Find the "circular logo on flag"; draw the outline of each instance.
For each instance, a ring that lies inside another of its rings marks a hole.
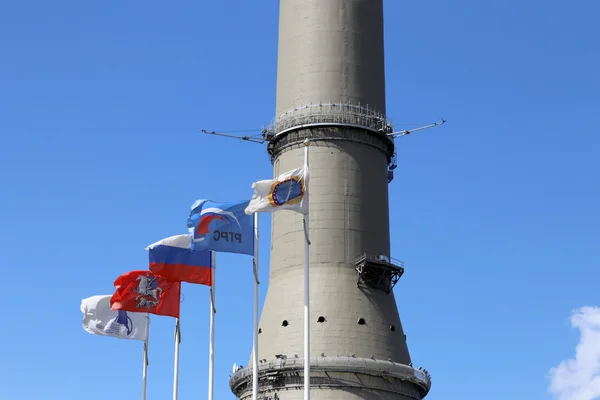
[[[297,204],[301,202],[305,192],[303,180],[297,176],[293,176],[280,182],[277,182],[272,185],[269,195],[269,201],[273,207],[281,206],[287,204]]]

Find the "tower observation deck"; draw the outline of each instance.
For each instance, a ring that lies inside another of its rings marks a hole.
[[[309,201],[310,212],[311,398],[316,400],[335,399],[423,399],[432,385],[427,370],[413,368],[392,289],[404,272],[403,263],[390,257],[388,191],[390,166],[395,154],[391,123],[385,115],[383,0],[282,0],[280,7],[276,118],[263,130],[276,175],[303,165],[303,143],[307,138],[311,143]],[[303,224],[301,215],[290,211],[280,211],[272,215],[271,250],[269,285],[259,325],[259,399],[303,399]],[[234,373],[230,380],[231,390],[240,399],[250,399],[252,392],[252,364]]]

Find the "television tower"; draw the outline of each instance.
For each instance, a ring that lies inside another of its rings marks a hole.
[[[383,6],[382,0],[281,0],[280,5],[276,118],[263,132],[274,167],[274,176],[303,165],[305,139],[310,140],[310,179],[309,186],[310,252],[311,396],[313,400],[336,399],[423,399],[432,385],[427,370],[413,368],[392,288],[404,272],[403,264],[390,256],[388,189],[395,166],[394,137],[398,136],[386,116],[385,96]],[[303,248],[304,234],[301,214],[289,211],[280,211],[273,214],[269,286],[259,324],[259,399],[303,399]],[[252,395],[252,365],[236,371],[230,379],[230,388],[239,399],[250,399]]]

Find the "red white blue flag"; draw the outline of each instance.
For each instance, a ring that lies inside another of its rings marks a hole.
[[[212,285],[212,252],[207,250],[203,251],[191,251],[191,234],[183,234],[166,238],[152,244],[146,248],[149,252],[149,267],[150,271],[167,279],[167,280],[185,282],[210,286]]]

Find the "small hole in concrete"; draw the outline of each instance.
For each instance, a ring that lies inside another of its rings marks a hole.
[[[325,320],[324,316],[320,316],[317,321],[320,323],[326,322],[325,321]]]
[[[364,318],[359,318],[358,323],[360,325],[365,325],[365,323],[366,323]]]
[[[393,333],[396,329],[394,325],[391,325],[390,328],[390,329]]]
[[[282,322],[282,326],[287,327],[289,324],[287,320],[285,320]]]
[[[258,330],[259,335],[261,332],[262,334],[262,330],[260,327]]]

